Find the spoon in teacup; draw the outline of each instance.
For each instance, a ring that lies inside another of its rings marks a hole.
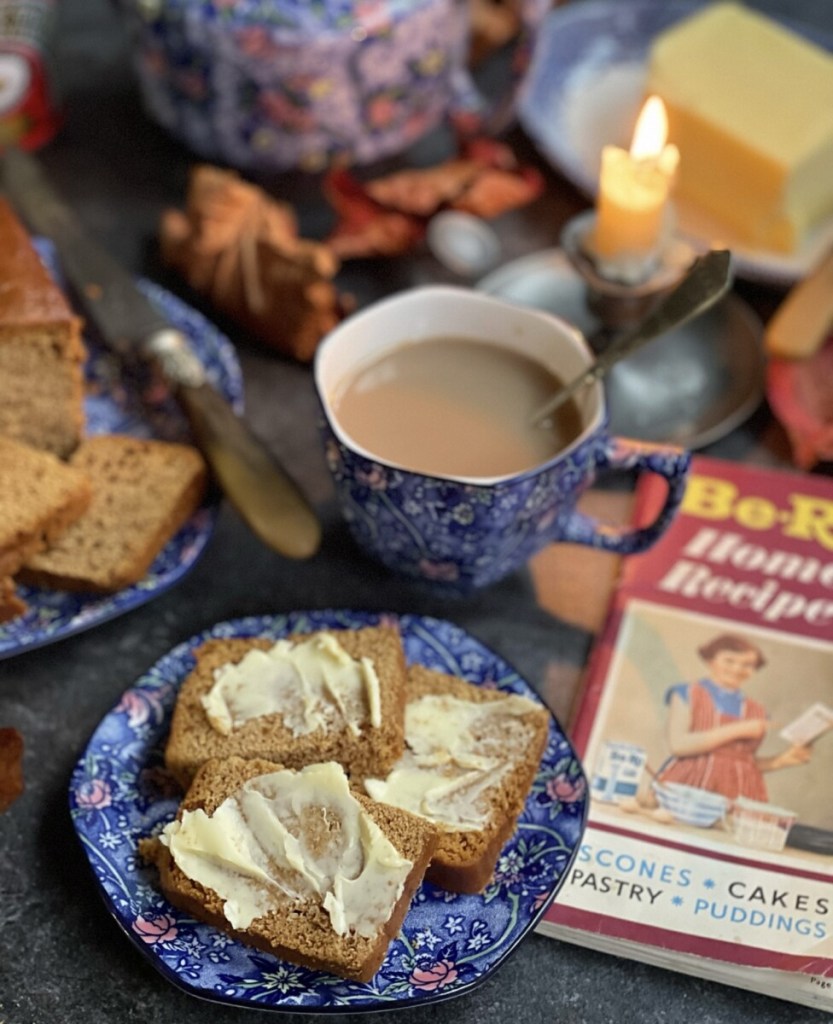
[[[640,323],[616,337],[598,356],[595,362],[535,411],[532,417],[532,424],[540,425],[557,409],[580,389],[604,377],[611,367],[657,337],[689,321],[709,308],[728,291],[731,281],[731,253],[727,250],[712,250],[695,260],[685,277],[666,297],[662,299]]]

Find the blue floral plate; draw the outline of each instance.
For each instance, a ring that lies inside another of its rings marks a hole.
[[[665,29],[705,5],[706,0],[587,0],[551,10],[541,30],[519,103],[518,114],[521,124],[550,163],[589,197],[596,193],[602,147],[608,143],[628,148],[644,94],[647,57],[653,39]],[[804,277],[833,243],[833,217],[824,219],[794,254],[785,254],[746,246],[727,225],[720,223],[700,209],[678,202],[676,206],[680,230],[695,242],[710,243],[716,239],[732,250],[734,267],[739,276],[766,283],[787,286]],[[833,40],[814,29],[775,16],[782,24],[828,50],[833,50]]]
[[[0,658],[51,643],[125,613],[168,589],[193,566],[211,536],[217,512],[217,500],[210,497],[159,555],[142,581],[113,595],[95,595],[22,587],[18,588],[29,609],[27,613],[0,626]],[[170,398],[150,393],[151,384],[137,375],[130,376],[118,365],[111,353],[92,337],[86,337],[88,359],[85,368],[85,399],[86,429],[89,434],[118,433],[186,442],[190,436],[184,415]],[[235,351],[230,341],[198,313],[159,286],[141,279],[137,285],[171,323],[186,335],[206,369],[209,379],[238,410],[242,410],[242,376]],[[37,249],[55,277],[60,278],[52,245],[39,239]]]
[[[463,994],[491,974],[531,931],[566,876],[584,828],[588,797],[586,780],[574,750],[553,719],[543,760],[515,834],[500,854],[494,879],[481,895],[454,895],[423,882],[380,970],[370,983],[357,983],[288,964],[246,946],[172,907],[158,890],[155,870],[144,865],[136,852],[139,838],[158,833],[175,815],[179,798],[163,768],[163,752],[178,687],[194,665],[191,650],[210,637],[266,635],[274,638],[328,628],[357,628],[385,621],[399,624],[408,661],[460,676],[482,686],[494,687],[539,700],[530,686],[501,659],[460,628],[445,621],[408,615],[396,617],[346,611],[321,611],[224,622],[174,648],[129,689],[95,731],[70,780],[70,807],[74,825],[113,915],[129,938],[171,982],[192,994],[218,1002],[275,1010],[316,1013],[393,1008],[431,1002]]]

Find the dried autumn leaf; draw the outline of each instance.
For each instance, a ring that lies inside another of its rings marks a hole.
[[[195,167],[190,178],[185,211],[166,210],[160,225],[160,250],[163,260],[180,274],[192,288],[204,295],[218,311],[233,319],[266,345],[303,362],[310,361],[321,338],[344,316],[345,308],[332,280],[339,269],[339,259],[330,247],[298,236],[295,214],[290,205],[275,200],[234,173],[206,165]]]
[[[799,360],[774,358],[769,360],[767,368],[767,398],[776,417],[785,429],[790,441],[793,461],[798,468],[808,471],[820,462],[833,460],[833,334],[820,349],[808,358]]]
[[[324,184],[324,193],[338,215],[336,227],[328,238],[329,246],[341,260],[379,256],[394,256],[408,251],[424,236],[425,228],[422,220],[395,210],[385,210],[367,194],[364,187],[347,171],[339,170],[329,173]]]
[[[5,812],[18,797],[23,793],[24,787],[22,764],[24,746],[22,737],[18,730],[10,727],[2,727],[0,731],[0,813]]]
[[[543,189],[543,179],[535,170],[527,169],[518,173],[489,168],[482,171],[467,190],[451,204],[453,209],[467,212],[485,219],[492,219],[512,209],[520,208],[538,196]]]
[[[345,170],[331,171],[325,182],[325,194],[338,215],[337,225],[327,241],[341,259],[372,256],[391,256],[405,253],[423,238],[431,217],[441,210],[455,209],[488,219],[527,204],[543,191],[543,178],[534,168],[521,167],[509,146],[490,139],[472,139],[463,144],[460,156],[431,167],[401,170],[363,183]]]
[[[445,204],[452,202],[467,190],[481,172],[481,167],[477,162],[469,160],[452,160],[430,168],[405,170],[368,182],[365,187],[366,194],[380,205],[420,217],[429,217]]]

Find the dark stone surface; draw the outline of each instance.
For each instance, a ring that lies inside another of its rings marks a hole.
[[[176,1021],[220,1024],[244,1019],[242,1010],[203,1003],[176,990],[138,954],[109,917],[73,831],[67,809],[67,784],[71,770],[90,733],[126,687],[172,646],[217,621],[242,615],[334,607],[426,613],[457,621],[511,662],[536,686],[549,660],[583,663],[591,637],[552,619],[535,606],[529,577],[523,572],[483,595],[465,602],[439,602],[397,581],[358,556],[337,516],[313,424],[315,401],[310,372],[238,339],[251,420],[319,506],[326,526],[323,551],[307,564],[293,564],[263,549],[227,506],[204,558],[176,588],[146,606],[84,634],[0,663],[0,724],[17,726],[26,738],[26,793],[0,821],[0,1020],[5,1024],[161,1024]],[[147,120],[140,107],[117,7],[102,0],[64,0],[57,51],[67,119],[59,136],[43,153],[45,163],[88,227],[128,266],[181,292],[159,269],[152,250],[156,224],[163,206],[180,202],[192,156]],[[533,936],[478,990],[458,1000],[399,1014],[410,1022],[594,1022],[748,1022],[822,1021],[821,1013]],[[507,255],[555,244],[559,226],[542,206],[523,221],[509,218],[503,227]],[[397,263],[354,270],[352,282],[367,298],[431,273],[428,264]],[[831,0],[761,0],[755,6],[833,31]],[[770,438],[767,417],[757,416],[721,449],[737,459]],[[294,196],[315,215],[316,181],[291,176],[266,184]],[[551,186],[578,209],[582,201],[551,175]]]

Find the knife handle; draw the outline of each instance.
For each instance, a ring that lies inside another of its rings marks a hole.
[[[277,463],[265,446],[209,383],[181,384],[177,389],[177,397],[187,415],[194,437],[227,497],[247,524],[264,543],[287,557],[301,559],[313,556],[320,546],[321,530],[317,517],[296,485]]]

